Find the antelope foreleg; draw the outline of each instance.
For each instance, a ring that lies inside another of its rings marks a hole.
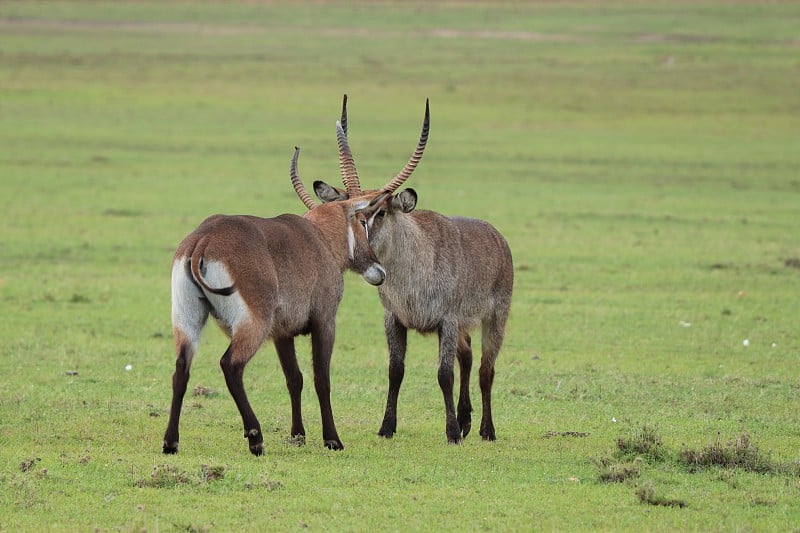
[[[454,373],[454,362],[457,350],[458,336],[457,321],[446,319],[439,328],[439,359],[438,380],[444,399],[446,415],[446,431],[448,443],[453,444],[459,444],[462,440],[461,430],[456,416],[453,395]]]
[[[404,377],[404,362],[407,344],[407,329],[393,314],[386,312],[385,317],[385,331],[389,352],[389,384],[384,418],[378,435],[387,438],[392,438],[396,431],[397,421],[397,405],[400,387]]]
[[[305,431],[302,419],[301,398],[303,386],[303,376],[298,365],[295,349],[294,338],[286,338],[282,339],[276,339],[274,342],[285,377],[287,388],[290,395],[292,414],[292,419],[290,436],[297,442],[303,444],[305,441]]]

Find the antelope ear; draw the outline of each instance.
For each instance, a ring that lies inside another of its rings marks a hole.
[[[392,200],[392,207],[405,213],[409,213],[415,209],[417,201],[417,195],[414,189],[408,188],[395,196]]]
[[[347,200],[348,198],[346,191],[333,187],[322,181],[318,180],[313,183],[314,191],[320,200],[325,203],[330,202],[343,200]]]

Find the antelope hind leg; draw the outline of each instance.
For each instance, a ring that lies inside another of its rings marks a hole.
[[[190,343],[185,341],[178,341],[176,368],[172,378],[173,392],[169,419],[166,431],[165,431],[162,450],[164,454],[176,454],[178,451],[179,437],[179,421],[183,399],[186,391],[190,373],[189,371],[193,354],[193,349]]]
[[[466,332],[459,335],[457,355],[460,371],[460,386],[459,399],[457,407],[457,418],[461,431],[462,438],[466,438],[470,431],[471,427],[471,416],[472,408],[469,391],[469,383],[473,357],[471,346],[471,338]]]
[[[439,359],[438,380],[444,398],[446,417],[446,432],[448,444],[460,444],[462,440],[461,430],[456,416],[453,396],[454,374],[454,365],[458,341],[458,330],[456,321],[446,320],[441,325],[439,331]]]
[[[250,450],[253,455],[260,456],[264,453],[263,438],[260,424],[248,400],[243,383],[243,373],[247,362],[253,357],[261,342],[250,342],[235,335],[232,341],[220,362],[227,386],[240,412],[244,427],[244,435],[248,440]]]

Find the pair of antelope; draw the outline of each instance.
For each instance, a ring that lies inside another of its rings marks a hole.
[[[345,191],[317,180],[313,187],[322,204],[318,205],[310,198],[297,172],[299,149],[295,147],[290,174],[294,189],[308,210],[303,217],[287,214],[268,219],[251,216],[213,215],[185,238],[176,251],[172,272],[172,320],[177,356],[170,416],[163,443],[163,453],[177,453],[181,407],[201,331],[210,313],[231,341],[220,362],[226,383],[241,414],[251,453],[259,456],[264,452],[261,426],[250,405],[243,384],[244,368],[266,339],[273,339],[292,402],[291,436],[305,439],[301,408],[303,380],[295,352],[294,336],[311,333],[314,385],[319,400],[325,447],[343,450],[334,422],[330,399],[330,362],[335,336],[335,315],[343,292],[343,271],[349,269],[361,274],[368,283],[377,286],[385,311],[384,323],[389,352],[389,387],[385,415],[378,434],[389,439],[396,431],[398,394],[403,377],[408,328],[424,333],[439,333],[439,382],[445,401],[447,441],[458,444],[470,432],[472,408],[468,391],[472,359],[470,330],[482,325],[482,355],[479,373],[483,407],[480,434],[486,440],[496,439],[490,404],[495,361],[501,346],[512,294],[513,270],[511,254],[505,239],[487,222],[464,218],[449,218],[430,211],[415,211],[417,196],[413,188],[394,194],[417,167],[427,142],[430,119],[427,101],[422,133],[416,149],[402,171],[380,190],[362,191],[348,140],[345,94],[341,120],[336,123],[340,165]],[[460,390],[457,408],[453,399],[455,359],[460,366]]]

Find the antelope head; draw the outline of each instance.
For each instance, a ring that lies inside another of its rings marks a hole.
[[[363,210],[369,206],[369,201],[359,198],[354,199],[344,198],[338,202],[327,203],[319,206],[311,199],[304,186],[297,170],[299,148],[295,147],[290,170],[291,181],[297,194],[309,210],[304,216],[312,220],[327,236],[329,242],[335,243],[339,242],[345,245],[347,256],[342,258],[342,265],[360,274],[371,285],[380,285],[385,281],[386,271],[380,263],[370,245]]]

